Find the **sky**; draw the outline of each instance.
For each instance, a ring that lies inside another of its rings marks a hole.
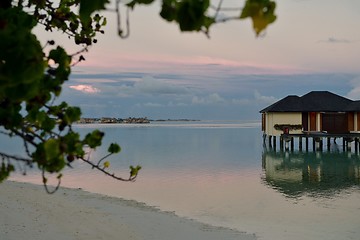
[[[117,34],[115,14],[110,11],[104,12],[108,21],[104,35],[98,37],[98,42],[84,54],[85,60],[72,69],[71,79],[64,84],[62,95],[59,100],[65,100],[73,105],[82,107],[83,117],[147,117],[151,119],[177,119],[181,118],[205,120],[260,120],[260,110],[288,95],[302,95],[315,90],[327,91],[356,100],[360,99],[360,0],[278,0],[276,10],[277,20],[266,29],[265,33],[258,37],[254,33],[250,20],[234,21],[218,24],[210,29],[210,39],[202,33],[181,33],[177,25],[162,20],[159,16],[159,1],[147,7],[137,7],[130,14],[130,36],[126,39],[119,38]],[[78,47],[61,34],[45,35],[41,29],[36,29],[41,40],[52,38],[67,49],[69,53],[78,51]],[[243,6],[243,0],[224,0],[225,6]],[[125,20],[125,9],[121,10],[123,23]],[[113,4],[108,7],[113,8]]]

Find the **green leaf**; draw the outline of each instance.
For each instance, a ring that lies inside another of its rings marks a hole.
[[[69,156],[68,161],[69,159],[74,160],[75,155],[77,157],[83,157],[84,155],[83,145],[80,141],[80,137],[79,133],[74,132],[70,131],[69,133],[65,135],[62,139],[62,143],[66,145],[64,147],[66,152]]]
[[[0,170],[0,183],[5,180],[9,177],[10,173],[11,172],[15,171],[15,169],[13,165],[11,164],[6,164],[3,162],[2,162]]]
[[[109,3],[111,1],[107,0],[80,0],[80,6],[79,13],[81,21],[87,24],[90,22],[91,18],[91,14],[97,11],[105,9],[105,5]]]
[[[274,1],[268,0],[247,0],[240,16],[240,19],[244,19],[249,17],[252,19],[253,23],[253,28],[257,36],[270,24],[274,22],[276,20],[276,16],[274,13],[276,7],[276,3]]]
[[[210,5],[210,0],[197,0],[199,1],[187,0],[180,1],[174,0],[163,0],[160,16],[164,19],[168,21],[176,21],[179,25],[181,31],[194,31],[207,30],[215,21],[215,19],[210,17],[206,15],[208,9]]]
[[[66,119],[68,123],[71,123],[75,122],[79,120],[81,115],[81,111],[79,107],[68,107],[65,112]]]
[[[141,166],[137,165],[136,167],[130,166],[130,177],[134,177],[138,175],[138,173],[141,169]]]
[[[102,138],[104,135],[104,133],[98,130],[94,130],[93,132],[86,135],[84,141],[85,144],[89,145],[90,148],[96,148],[96,147],[101,145]]]
[[[160,14],[161,17],[166,20],[171,22],[175,20],[177,16],[177,7],[176,9],[177,4],[176,0],[163,0],[162,7]]]
[[[107,24],[107,19],[104,17],[102,22],[101,25],[104,26]]]
[[[110,166],[110,162],[109,161],[105,161],[103,164],[104,168],[109,168]]]
[[[210,3],[209,0],[200,0],[196,1],[190,0],[184,0],[179,3],[178,7],[177,20],[179,24],[181,31],[195,31],[193,30],[199,31],[204,25],[206,17],[205,16],[205,12],[206,12],[208,8]]]
[[[60,148],[59,141],[56,139],[48,139],[44,144],[44,148],[46,156],[46,159],[51,160],[59,157],[60,153]]]
[[[121,147],[117,144],[115,143],[111,143],[108,149],[108,152],[113,154],[116,153],[120,152],[121,151]]]
[[[0,7],[0,23],[1,21],[0,35],[0,99],[8,98],[15,102],[16,101],[20,101],[27,100],[37,95],[40,90],[39,82],[41,79],[45,70],[42,47],[40,43],[31,31],[31,30],[35,25],[35,19],[31,16],[17,8],[4,9]]]

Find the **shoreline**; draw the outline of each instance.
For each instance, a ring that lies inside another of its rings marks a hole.
[[[0,186],[0,238],[5,240],[26,239],[35,239],[39,240],[52,238],[60,240],[108,239],[169,240],[186,240],[190,239],[199,240],[230,240],[234,239],[241,240],[252,240],[257,239],[256,234],[250,234],[227,228],[213,226],[190,219],[180,217],[172,212],[165,212],[140,202],[93,193],[82,190],[62,187],[54,194],[50,195],[46,193],[42,186],[28,183],[9,181],[4,181]]]

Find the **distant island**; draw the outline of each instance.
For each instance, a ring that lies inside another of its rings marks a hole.
[[[152,120],[145,117],[136,118],[136,117],[121,118],[107,117],[102,117],[100,118],[82,118],[76,123],[81,124],[114,124],[112,123],[121,124],[147,124],[151,122],[158,122],[177,121],[199,121],[201,120],[185,119],[164,119]]]

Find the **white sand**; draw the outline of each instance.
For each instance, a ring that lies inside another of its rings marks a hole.
[[[105,239],[128,240],[224,240],[232,239],[243,240],[257,239],[255,235],[242,233],[229,229],[214,227],[191,220],[179,217],[172,213],[164,212],[137,202],[85,192],[80,190],[62,188],[54,194],[50,195],[46,193],[42,186],[8,181],[0,184],[0,240],[17,240],[21,239],[38,240],[78,240]]]

